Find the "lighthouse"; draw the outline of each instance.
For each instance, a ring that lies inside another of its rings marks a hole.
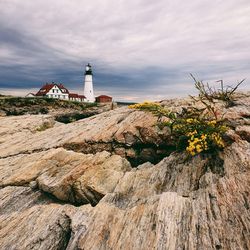
[[[93,90],[93,86],[92,71],[91,66],[88,62],[88,65],[86,65],[85,70],[85,74],[84,91],[84,96],[86,97],[86,101],[89,102],[95,102],[94,92]]]

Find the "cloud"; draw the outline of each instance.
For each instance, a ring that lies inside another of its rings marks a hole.
[[[162,0],[155,2],[147,0],[95,0],[91,1],[75,0],[28,0],[24,1],[16,0],[1,0],[0,5],[0,88],[19,89],[39,88],[43,82],[50,81],[64,82],[69,88],[82,90],[83,72],[83,65],[90,61],[94,66],[94,77],[96,92],[103,92],[122,97],[142,99],[147,96],[153,96],[160,98],[172,96],[187,95],[192,88],[192,81],[189,76],[190,72],[195,73],[200,79],[212,81],[220,79],[234,83],[242,78],[250,78],[249,66],[250,62],[250,34],[249,30],[250,22],[250,0],[230,0],[226,1],[218,0],[211,1],[207,0],[174,1]],[[247,80],[243,88],[249,88]]]

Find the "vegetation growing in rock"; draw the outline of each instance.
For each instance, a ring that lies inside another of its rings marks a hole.
[[[193,156],[203,152],[216,152],[222,149],[227,145],[224,139],[225,133],[228,129],[225,121],[220,113],[217,109],[215,100],[220,100],[226,103],[227,107],[232,105],[233,101],[233,95],[235,91],[244,80],[240,81],[235,87],[224,87],[223,80],[221,83],[221,89],[219,90],[212,89],[207,83],[206,87],[202,81],[198,81],[191,75],[195,81],[195,86],[199,93],[198,98],[191,96],[194,101],[202,103],[205,108],[198,108],[192,107],[188,108],[183,108],[181,113],[172,112],[163,107],[158,103],[146,102],[139,104],[131,105],[128,107],[144,111],[148,111],[158,116],[158,125],[161,129],[165,126],[170,127],[172,137],[177,150],[180,151],[186,150],[189,154]],[[165,121],[161,121],[163,117],[165,117]]]
[[[198,98],[191,96],[190,97],[196,101],[200,101],[211,111],[212,111],[211,107],[213,107],[215,103],[215,100],[220,100],[225,102],[228,108],[229,107],[234,105],[234,96],[235,92],[238,88],[245,80],[246,79],[243,79],[234,86],[225,86],[223,79],[216,82],[220,82],[221,87],[216,89],[211,87],[208,83],[204,85],[203,81],[198,80],[191,74],[190,74],[193,79],[195,83],[195,87],[198,91],[199,93]]]
[[[59,109],[70,109],[78,111],[82,111],[90,107],[98,105],[95,103],[85,103],[75,102],[64,100],[49,98],[35,98],[31,97],[27,98],[22,97],[2,96],[0,98],[0,111],[4,112],[7,115],[13,115],[36,114],[46,114],[52,109],[56,110]]]
[[[223,135],[228,130],[223,121],[219,121],[208,116],[204,116],[203,113],[198,112],[193,108],[190,110],[184,110],[180,113],[167,111],[167,109],[156,103],[145,102],[145,103],[133,105],[129,106],[129,108],[133,108],[145,111],[149,111],[153,113],[158,116],[158,118],[166,117],[166,120],[157,124],[161,128],[168,126],[171,130],[172,137],[178,151],[186,150],[189,154],[193,156],[202,152],[214,151],[219,150],[225,147],[225,143],[223,139]]]
[[[53,127],[54,124],[51,122],[47,121],[45,122],[35,130],[39,131],[37,132],[41,132]]]
[[[227,129],[227,127],[220,121],[206,119],[200,118],[188,118],[183,117],[179,118],[173,119],[170,125],[173,137],[176,141],[177,150],[181,150],[185,149],[187,152],[193,156],[202,152],[208,151],[212,151],[221,149],[225,147],[225,143],[223,139],[223,136]]]

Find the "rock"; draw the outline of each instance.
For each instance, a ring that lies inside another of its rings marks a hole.
[[[1,249],[45,249],[65,249],[68,243],[70,235],[70,219],[65,215],[62,207],[53,204],[45,206],[35,206],[22,212],[9,214],[0,216],[1,230],[0,229],[1,245]]]
[[[0,131],[1,135],[0,154],[0,245],[2,249],[127,249],[250,249],[250,153],[248,113],[250,98],[242,96],[235,100],[235,106],[228,108],[217,102],[221,110],[228,110],[227,120],[232,126],[226,137],[233,142],[217,155],[199,155],[189,158],[186,153],[170,152],[167,156],[169,131],[162,132],[154,126],[156,118],[149,113],[120,108],[69,124],[57,124],[43,131],[36,131],[37,125],[42,125],[47,116],[7,117],[0,118]],[[171,109],[181,109],[182,105],[191,106],[188,100],[173,100],[164,102]],[[152,160],[138,166],[141,162],[140,157]],[[133,169],[127,159],[136,162]],[[155,162],[154,154],[163,155]]]
[[[200,174],[200,160],[199,156],[190,161],[180,158],[178,167],[176,160],[178,156],[166,158],[156,166],[145,166],[126,173],[119,183],[114,193],[105,196],[94,209],[95,213],[88,213],[88,223],[82,222],[85,228],[74,242],[76,248],[83,249],[200,249],[246,249],[250,247],[249,232],[250,223],[249,212],[249,191],[249,165],[245,166],[242,148],[241,154],[237,160],[240,160],[239,169],[243,166],[248,167],[240,174],[240,178],[227,171],[230,155],[225,155],[224,167],[227,175],[223,176],[210,172]],[[230,151],[239,150],[239,145],[233,145]],[[161,185],[159,190],[154,185],[158,181]],[[195,182],[201,186],[194,186]],[[241,142],[246,146],[250,144]],[[197,172],[194,176],[193,170]],[[93,240],[93,233],[96,238]]]
[[[0,215],[8,214],[25,210],[32,207],[36,205],[42,205],[49,204],[54,202],[54,200],[48,197],[38,190],[34,191],[31,188],[27,187],[8,186],[4,188],[0,189],[0,193],[1,197],[0,204],[1,209],[0,211]]]
[[[49,160],[53,165],[45,171],[37,178],[37,182],[40,189],[44,191],[52,194],[61,200],[77,204],[91,203],[93,205],[97,204],[102,197],[107,193],[112,192],[116,186],[119,179],[123,176],[125,172],[131,169],[129,162],[117,155],[110,156],[112,155],[107,152],[98,153],[95,155],[86,155],[67,151],[59,148]]]
[[[33,191],[27,187],[5,187],[0,190],[1,201],[0,202],[1,209],[0,210],[0,241],[1,249],[65,249],[69,239],[71,231],[70,226],[70,218],[66,215],[66,211],[71,211],[71,206],[64,206],[57,204],[51,199],[39,191]]]
[[[79,202],[86,202],[95,205],[99,202],[100,198],[104,196],[108,193],[112,193],[117,185],[119,181],[127,171],[131,170],[131,166],[127,160],[117,155],[113,155],[107,159],[100,165],[99,169],[95,167],[89,169],[76,181],[74,185],[74,189],[76,194],[76,200]],[[95,197],[97,194],[97,198]]]
[[[31,181],[29,184],[29,185],[31,189],[35,189],[39,186],[38,185],[36,181]]]
[[[22,154],[11,157],[7,157],[0,160],[0,173],[1,171],[0,179],[0,187],[4,187],[9,185],[13,186],[13,185],[17,186],[26,185],[33,181],[44,171],[50,167],[50,162],[46,161],[54,154],[54,149],[30,154]],[[46,163],[46,165],[43,164]]]
[[[143,148],[143,144],[149,144],[140,135],[140,128],[144,127],[149,129],[147,129],[148,138],[150,138],[150,132],[153,139],[159,143],[164,141],[157,135],[157,129],[153,126],[157,119],[151,114],[143,112],[130,110],[126,108],[121,108],[82,120],[68,124],[63,124],[35,133],[28,131],[17,133],[13,136],[9,133],[8,127],[15,126],[15,128],[9,130],[15,132],[17,126],[22,123],[23,117],[19,116],[15,117],[10,120],[9,117],[0,119],[6,119],[8,125],[2,129],[2,135],[4,136],[0,145],[0,157],[7,157],[11,155],[24,154],[28,152],[36,152],[61,147],[71,150],[87,153],[96,153],[104,150],[109,151],[113,151],[117,148],[122,148],[129,146],[135,146],[139,143]],[[30,121],[34,124],[39,124],[40,119],[44,116],[34,116]],[[53,139],[49,135],[53,135]]]
[[[250,142],[250,126],[244,125],[246,126],[239,126],[236,128],[236,132],[239,136],[245,140],[246,140]]]
[[[48,115],[26,115],[22,116],[17,116],[0,117],[0,134],[2,139],[2,136],[9,136],[15,134],[22,133],[26,132],[27,134],[36,132],[38,128],[42,126],[45,122],[46,123],[53,125],[55,124],[54,118],[52,116]]]
[[[128,172],[131,168],[130,163],[125,159],[117,155],[112,155],[109,153],[104,151],[95,155],[89,154],[89,155],[77,153],[60,148],[56,149],[53,149],[43,152],[36,153],[28,155],[19,155],[14,157],[2,159],[0,161],[0,169],[2,172],[0,186],[4,187],[10,185],[14,186],[28,185],[34,189],[38,187],[42,191],[53,194],[54,196],[63,201],[67,201],[71,203],[79,204],[88,203],[95,204],[107,193],[113,191],[119,180],[127,170]],[[9,167],[5,168],[7,164]]]
[[[225,174],[229,176],[236,174],[245,173],[247,175],[250,169],[250,160],[249,162],[250,156],[250,145],[247,141],[243,140],[243,142],[241,139],[241,141],[233,143],[230,147],[226,148],[223,153],[224,164]]]
[[[0,118],[2,116],[6,116],[6,113],[4,111],[0,110]]]
[[[128,148],[130,149],[126,149],[125,152],[127,157],[135,158],[136,157],[136,153],[134,149]]]

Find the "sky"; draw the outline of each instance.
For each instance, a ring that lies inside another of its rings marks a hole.
[[[226,85],[234,85],[242,79],[247,78],[240,88],[244,91],[250,89],[250,0],[191,0],[187,1],[179,0],[90,0],[0,0],[0,94],[24,95],[30,92],[36,92],[46,82],[55,82],[62,83],[72,92],[83,93],[84,68],[87,63],[91,63],[93,70],[94,90],[96,95],[103,94],[112,95],[116,101],[130,101],[159,100],[175,97],[181,97],[196,93],[193,81],[189,74],[194,74],[197,79],[216,85],[215,81],[223,79]]]

